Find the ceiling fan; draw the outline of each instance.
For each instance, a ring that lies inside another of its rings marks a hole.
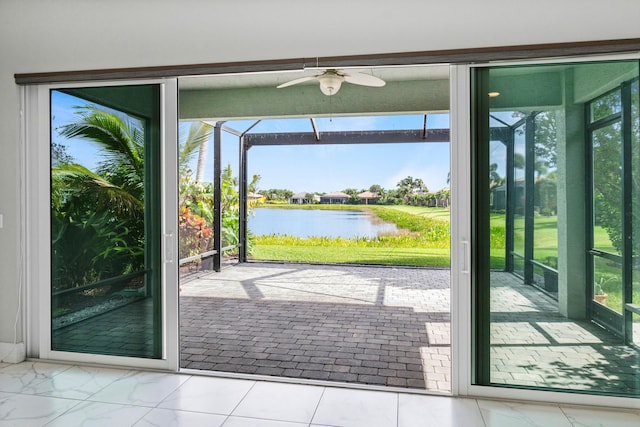
[[[277,88],[282,88],[313,80],[318,80],[320,84],[320,89],[322,93],[328,96],[332,96],[338,92],[343,82],[347,82],[351,84],[374,87],[381,87],[385,85],[385,81],[377,77],[368,74],[357,72],[353,72],[337,69],[326,69],[321,74],[303,77],[280,84]]]

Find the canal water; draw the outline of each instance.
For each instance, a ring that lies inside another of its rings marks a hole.
[[[368,213],[360,211],[333,210],[293,209],[263,208],[254,208],[253,215],[249,215],[248,226],[249,230],[255,235],[268,235],[272,234],[293,236],[302,238],[313,237],[341,237],[349,239],[358,237],[363,238],[373,238],[382,234],[392,234],[398,231],[395,224],[382,222],[376,217]]]

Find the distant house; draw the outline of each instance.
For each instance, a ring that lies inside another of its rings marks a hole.
[[[369,191],[365,191],[357,195],[360,199],[361,203],[366,204],[376,204],[380,198],[377,194]]]
[[[265,197],[264,195],[257,193],[249,192],[247,195],[247,199],[250,200],[255,200],[264,199]]]
[[[350,197],[348,194],[341,192],[333,192],[320,196],[320,204],[345,204],[349,201]]]
[[[495,187],[491,189],[490,198],[490,205],[492,210],[506,210],[506,185],[501,186]]]
[[[249,192],[247,195],[247,202],[251,205],[253,205],[263,203],[266,201],[266,197],[264,195],[257,193]]]
[[[490,195],[490,204],[492,210],[505,210],[507,207],[507,185],[502,185],[497,187],[492,187]],[[515,207],[518,215],[524,215],[525,195],[525,182],[524,178],[519,178],[514,181]]]
[[[304,192],[299,192],[292,196],[289,200],[289,204],[309,204],[320,201],[320,197],[316,194]]]
[[[557,215],[557,186],[556,182],[544,177],[535,179],[534,188],[534,210],[545,215]],[[524,178],[517,178],[514,183],[512,206],[516,215],[525,215],[525,209],[526,203],[525,199],[526,191]],[[507,208],[507,189],[506,185],[491,188],[490,199],[490,206],[493,211],[504,210]]]

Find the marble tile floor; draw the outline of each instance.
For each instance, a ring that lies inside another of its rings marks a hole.
[[[395,426],[399,427],[430,426],[444,427],[523,426],[596,426],[637,427],[640,423],[640,411],[618,410],[559,405],[546,405],[354,389],[165,373],[27,361],[16,365],[0,364],[0,427],[43,426],[169,426],[280,427]]]

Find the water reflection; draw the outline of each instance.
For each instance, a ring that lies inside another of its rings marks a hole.
[[[372,214],[361,211],[334,210],[287,209],[269,208],[256,208],[253,215],[249,217],[248,226],[249,230],[255,235],[267,235],[271,234],[286,235],[303,238],[324,236],[334,238],[338,237],[349,238],[359,237],[364,238],[373,238],[383,234],[393,234],[399,231],[395,224],[382,222]]]

